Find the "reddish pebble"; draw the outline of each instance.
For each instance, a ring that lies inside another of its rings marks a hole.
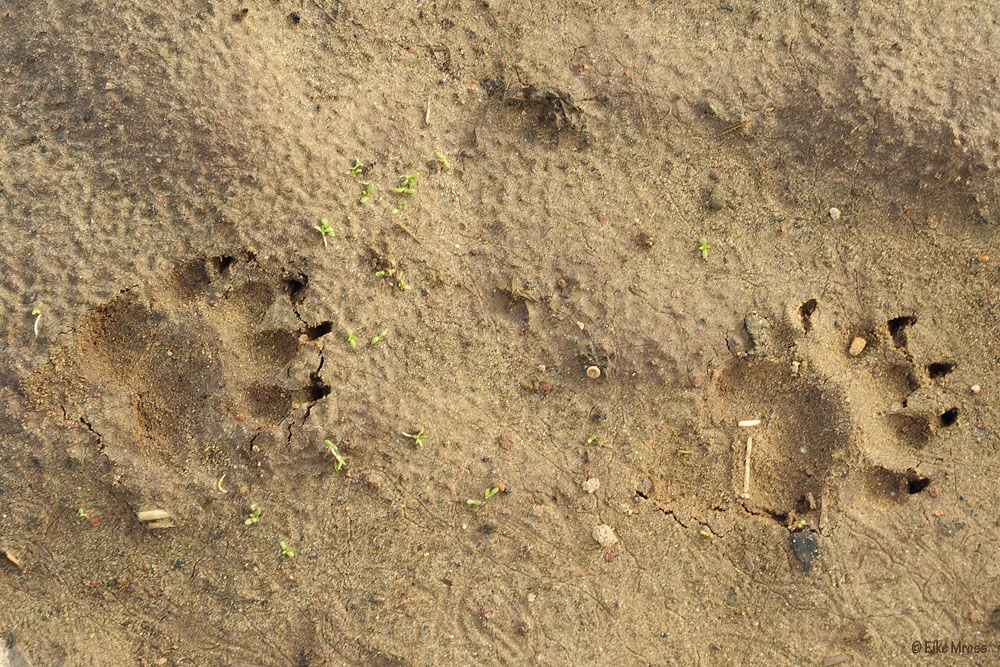
[[[614,562],[615,558],[615,554],[609,552],[604,555],[604,560],[609,563],[610,563]]]
[[[237,413],[235,416],[235,420],[239,421],[243,421],[244,419],[244,417],[242,413]]]
[[[406,48],[409,53],[413,53],[415,51],[415,47],[413,46],[410,46]]]
[[[939,494],[939,490],[936,486],[930,488],[929,493],[932,498],[937,498]]]
[[[607,217],[603,214],[598,213],[600,214],[597,214],[597,220],[602,223],[606,222],[607,221]]]
[[[682,295],[680,291],[676,289],[671,289],[671,294],[672,298],[679,299],[680,299]]]
[[[99,525],[100,522],[100,518],[95,516],[92,520],[92,525],[95,526]]]
[[[980,262],[985,263],[989,261],[989,255],[985,254],[984,254],[979,257]]]
[[[973,394],[979,394],[982,390],[981,386],[978,384],[975,384],[971,385],[970,390]]]
[[[714,171],[710,171],[708,175],[711,180],[716,181],[720,180],[720,176],[718,172]]]
[[[89,583],[92,587],[99,587],[101,582],[95,579],[91,579]]]
[[[933,511],[933,516],[937,517],[939,518],[944,516],[946,511],[942,510],[938,510],[934,512]]]

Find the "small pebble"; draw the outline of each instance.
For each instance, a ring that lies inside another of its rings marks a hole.
[[[582,487],[585,492],[589,494],[592,494],[598,490],[600,486],[600,482],[598,478],[589,478],[583,482]]]
[[[840,219],[841,215],[841,211],[835,207],[831,207],[829,210],[829,214],[832,220],[836,221]]]
[[[725,207],[725,201],[720,188],[716,187],[711,194],[709,202],[709,206],[712,211],[718,211]]]
[[[933,517],[934,516],[939,518],[944,516],[946,511],[942,510],[938,510],[933,513]]]
[[[603,524],[594,528],[592,535],[593,539],[599,543],[603,547],[608,547],[618,542],[618,539],[613,530],[609,525]]]
[[[852,341],[849,347],[848,351],[851,356],[858,356],[862,353],[866,346],[867,342],[864,338],[860,337],[855,337]]]
[[[711,180],[713,181],[717,181],[721,178],[720,177],[719,173],[715,171],[710,171],[708,175]]]
[[[985,263],[989,261],[989,255],[985,254],[982,254],[979,258],[980,262]]]
[[[936,487],[931,487],[929,491],[929,495],[933,498],[937,498],[939,495],[939,491],[937,487],[935,486]]]
[[[979,394],[982,390],[981,386],[978,384],[975,384],[971,385],[970,390],[972,394]]]

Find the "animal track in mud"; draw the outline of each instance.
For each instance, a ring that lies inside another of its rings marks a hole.
[[[823,316],[821,303],[810,298],[776,325],[764,349],[739,355],[716,373],[706,404],[709,417],[734,437],[733,492],[742,492],[746,438],[753,437],[750,495],[744,502],[750,512],[769,515],[782,523],[821,511],[829,493],[847,479],[865,502],[899,503],[930,485],[932,479],[918,471],[922,451],[940,431],[956,424],[961,414],[945,384],[956,363],[949,361],[918,362],[919,351],[913,349],[911,333],[919,318],[909,313],[885,320],[882,326],[871,324],[842,330]],[[749,418],[763,419],[763,428],[750,430],[736,429],[736,421]],[[868,343],[856,357],[846,353],[852,340],[859,335]]]
[[[322,338],[332,330],[332,322],[306,323],[296,310],[308,282],[306,276],[264,269],[251,254],[241,258],[227,256],[187,261],[174,268],[160,284],[129,289],[87,313],[76,330],[72,345],[63,352],[78,377],[67,384],[77,390],[68,392],[62,408],[71,417],[77,416],[100,435],[102,449],[116,464],[138,459],[177,462],[198,458],[205,462],[222,463],[238,458],[250,464],[264,444],[288,442],[297,411],[303,419],[313,404],[331,392],[320,377],[323,363]]]

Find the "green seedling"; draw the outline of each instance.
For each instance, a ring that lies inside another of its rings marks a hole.
[[[87,516],[85,509],[82,507],[78,507],[76,515],[80,518],[86,518]]]
[[[313,228],[321,233],[325,248],[327,245],[327,235],[334,236],[334,230],[329,224],[327,219],[323,218],[320,226],[316,226]]]
[[[703,260],[707,260],[708,256],[708,250],[712,247],[707,241],[705,237],[700,238],[700,245],[698,249],[701,253]]]
[[[415,443],[418,447],[422,449],[423,447],[422,441],[429,437],[425,434],[423,426],[417,432],[413,434],[402,432],[403,436],[413,439]]]
[[[338,447],[331,440],[325,440],[324,444],[328,447],[335,459],[334,467],[336,471],[340,471],[345,466],[348,458],[339,454]]]
[[[441,164],[445,170],[449,170],[451,168],[445,156],[441,152],[435,151],[435,157]]]
[[[484,492],[484,500],[473,499],[469,499],[465,502],[469,505],[473,505],[478,506],[482,504],[487,501],[499,492],[499,488],[495,487],[487,488]]]
[[[714,537],[714,536],[710,529],[706,528],[699,530],[699,534],[705,537],[710,538]]]
[[[347,330],[347,341],[353,350],[357,348],[357,336],[351,330]]]
[[[591,435],[587,440],[587,444],[591,444],[597,440],[597,435]]]
[[[38,334],[38,329],[41,316],[41,305],[40,303],[35,306],[31,312],[31,314],[35,316],[34,329],[33,327],[35,338]]]
[[[373,191],[373,184],[369,182],[363,190],[359,202],[363,204],[368,200]]]
[[[262,511],[260,507],[252,507],[248,517],[244,522],[245,526],[249,526],[254,524],[259,523],[261,514]]]
[[[679,449],[677,453],[680,454],[684,455],[688,455],[692,454],[692,450],[680,449]]]
[[[407,205],[407,201],[403,200],[399,205],[400,206],[394,207],[391,211],[391,215],[396,215],[400,213]]]
[[[419,177],[419,173],[415,173],[413,174],[404,176],[399,186],[393,189],[394,192],[400,194],[415,194],[415,180]]]
[[[381,341],[388,333],[387,329],[382,331],[382,332],[372,338],[370,342],[371,345],[375,345]]]
[[[281,555],[290,558],[294,558],[295,554],[286,544],[284,541],[279,541],[280,551]]]
[[[378,277],[392,276],[396,273],[396,269],[392,268],[385,270],[380,270],[375,272],[375,276]]]
[[[347,173],[349,175],[355,176],[363,172],[364,166],[360,160],[356,159],[355,164]]]
[[[398,279],[398,287],[403,290],[410,290],[411,286],[405,283],[401,274]]]

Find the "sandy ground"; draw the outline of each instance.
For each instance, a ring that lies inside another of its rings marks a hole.
[[[0,6],[0,631],[8,633],[0,658],[43,665],[888,664],[913,660],[995,665],[1000,651],[998,266],[1000,29],[992,3],[852,2],[609,2],[253,0],[245,3],[4,2]],[[158,523],[138,519],[146,509],[170,513]]]

